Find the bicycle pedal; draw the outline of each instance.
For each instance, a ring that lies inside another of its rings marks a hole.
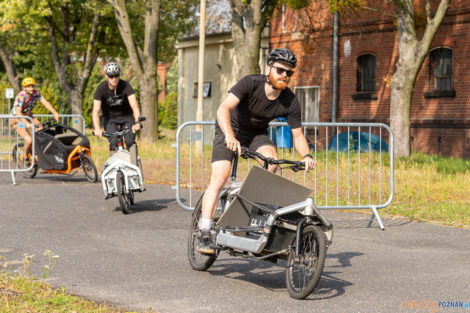
[[[228,248],[220,246],[219,246],[215,244],[211,244],[210,247],[211,248],[219,250],[225,250]]]

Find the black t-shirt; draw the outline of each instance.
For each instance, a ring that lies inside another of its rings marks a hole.
[[[243,138],[250,137],[256,134],[266,133],[269,123],[274,119],[280,117],[285,117],[289,126],[294,129],[301,127],[301,112],[300,105],[294,93],[288,88],[282,90],[280,95],[274,100],[269,100],[266,95],[265,88],[266,76],[259,74],[247,75],[228,91],[241,100],[237,107],[230,112],[231,120],[231,125],[237,138]],[[220,131],[220,127],[217,122],[216,126]]]
[[[130,115],[133,113],[127,97],[135,93],[132,87],[128,82],[120,79],[118,85],[115,90],[110,90],[107,81],[103,81],[97,88],[93,99],[101,101],[101,106],[103,113],[104,118],[114,119],[124,117]]]

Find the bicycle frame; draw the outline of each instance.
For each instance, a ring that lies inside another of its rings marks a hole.
[[[105,137],[109,137],[115,135],[118,137],[118,149],[105,163],[105,167],[102,173],[103,191],[106,198],[107,199],[118,194],[116,181],[118,172],[122,173],[124,177],[124,182],[126,193],[137,191],[141,192],[145,190],[144,185],[143,174],[138,165],[131,162],[131,153],[123,148],[123,138],[126,132],[126,130],[110,135],[105,133]],[[136,156],[137,164],[141,160]]]
[[[313,199],[309,197],[302,201],[281,207],[275,207],[252,201],[240,194],[242,184],[236,181],[238,161],[238,157],[236,154],[233,161],[229,185],[223,189],[219,197],[221,201],[221,208],[224,213],[235,200],[242,201],[265,213],[262,215],[266,216],[264,225],[226,227],[219,225],[220,220],[217,222],[219,227],[216,230],[217,237],[216,244],[221,250],[234,249],[256,254],[260,254],[265,248],[272,234],[272,231],[275,226],[289,229],[296,232],[295,256],[299,256],[299,242],[303,228],[307,225],[318,225],[323,228],[326,236],[328,245],[331,244],[333,226],[320,211],[315,207]],[[247,157],[256,158],[260,158],[263,162],[263,168],[266,170],[269,164],[292,164],[296,167],[301,163],[297,162],[267,158],[259,154],[250,152]],[[295,212],[299,212],[304,217],[294,225],[279,221],[280,218]],[[236,233],[248,233],[251,231],[257,231],[262,233],[256,240],[248,237],[241,237]],[[284,249],[270,254],[270,257],[288,252]],[[254,175],[260,175],[262,170],[254,168],[255,171],[260,171]],[[268,256],[263,256],[260,258],[265,258]]]

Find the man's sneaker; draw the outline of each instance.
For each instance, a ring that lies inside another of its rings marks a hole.
[[[212,246],[212,239],[209,231],[202,231],[201,234],[201,239],[199,243],[198,242],[195,248],[196,250],[197,251],[204,254],[215,254],[215,252],[214,248],[210,247]]]

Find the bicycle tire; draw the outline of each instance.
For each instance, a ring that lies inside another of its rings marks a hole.
[[[307,225],[302,231],[302,235],[299,252],[299,258],[296,260],[294,253],[290,253],[287,261],[285,279],[288,291],[291,297],[295,299],[303,299],[312,293],[312,292],[320,280],[323,270],[326,253],[326,241],[325,236],[320,227],[312,225]]]
[[[84,154],[83,153],[80,157],[81,167],[88,181],[94,183],[97,181],[98,177],[97,169],[92,160],[88,155]]]
[[[123,214],[129,214],[130,212],[129,208],[130,206],[128,195],[125,189],[125,183],[124,178],[125,180],[123,173],[120,171],[118,171],[116,177],[116,188],[120,207]]]
[[[133,191],[129,190],[128,197],[130,205],[134,205],[135,203],[134,199],[134,195]]]
[[[204,192],[199,199],[194,209],[189,229],[188,236],[188,259],[191,266],[194,270],[200,271],[204,271],[211,267],[217,258],[218,252],[214,255],[206,255],[199,252],[195,249],[196,246],[199,241],[200,235],[199,227],[198,225],[200,217],[202,213],[202,201],[204,194]]]
[[[16,168],[20,168],[21,160],[21,159],[24,154],[24,144],[25,143],[21,142],[16,144],[15,145],[12,150],[12,157]],[[29,178],[32,179],[37,175],[38,169],[38,165],[34,164],[31,170],[24,172],[22,172],[22,174],[25,178]],[[22,165],[26,166],[26,163],[22,164]]]

